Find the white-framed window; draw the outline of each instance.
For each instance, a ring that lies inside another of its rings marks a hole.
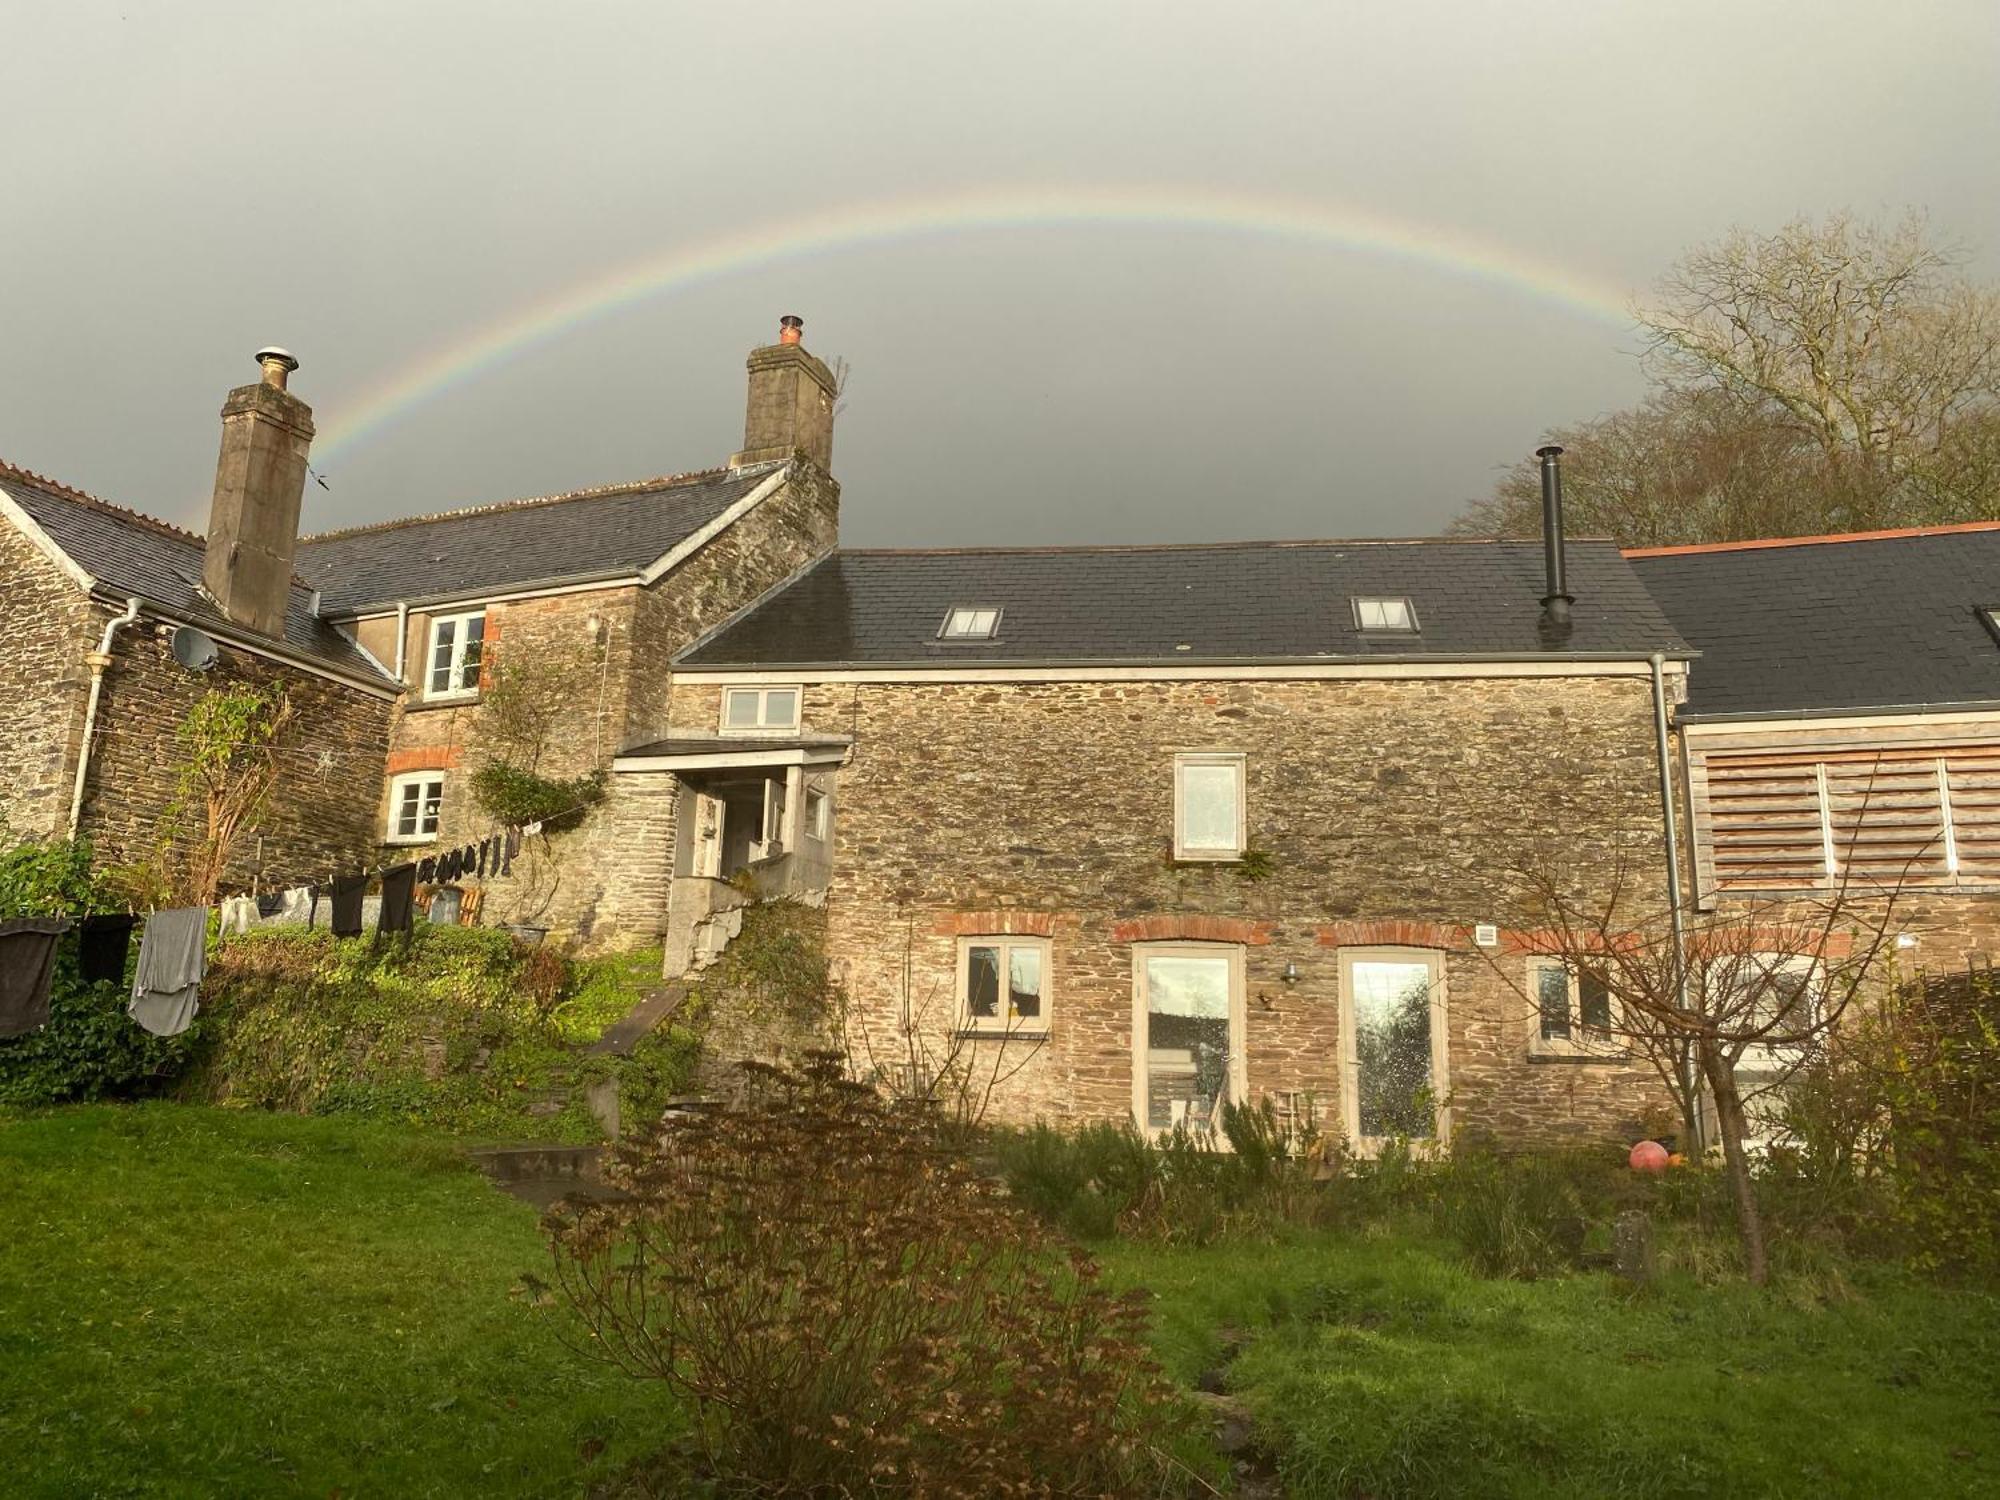
[[[482,611],[432,617],[429,624],[429,642],[426,658],[425,696],[432,700],[475,696],[479,689],[486,616]]]
[[[721,729],[725,732],[772,732],[795,731],[799,728],[801,691],[797,686],[775,687],[730,687],[724,689],[722,697]]]
[[[1222,1139],[1222,1106],[1247,1099],[1244,951],[1240,945],[1147,943],[1134,945],[1134,1064],[1133,1115],[1142,1130],[1153,1135],[1179,1128],[1212,1140]]]
[[[959,942],[957,986],[961,1029],[971,1032],[1037,1036],[1047,1034],[1050,1016],[1051,943],[1045,938],[1013,935],[964,937]]]
[[[808,783],[804,793],[804,831],[806,836],[820,842],[824,842],[829,838],[831,798],[822,786]]]
[[[438,771],[424,771],[395,776],[390,783],[389,814],[385,841],[392,844],[430,843],[437,838],[444,788],[444,774]]]
[[[1246,848],[1247,828],[1245,780],[1246,756],[1233,752],[1178,753],[1174,759],[1174,853],[1177,860],[1235,861],[1241,858]]]
[[[1359,630],[1372,631],[1415,633],[1419,628],[1413,604],[1407,597],[1357,597],[1352,598],[1355,625]]]
[[[988,639],[996,637],[1002,611],[998,608],[981,606],[955,606],[949,610],[939,631],[939,638],[949,640]]]
[[[1416,1144],[1443,1143],[1449,1135],[1448,1018],[1441,955],[1432,950],[1407,948],[1349,948],[1340,952],[1340,1026],[1343,1072],[1343,1118],[1350,1145],[1358,1154],[1374,1154],[1389,1140],[1401,1138]]]
[[[1603,974],[1572,970],[1559,959],[1543,957],[1530,960],[1528,979],[1536,1010],[1530,1033],[1529,1052],[1538,1056],[1622,1056],[1626,1048],[1614,1028],[1614,1002]]]

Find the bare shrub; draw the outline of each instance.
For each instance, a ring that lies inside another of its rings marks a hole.
[[[588,1328],[591,1351],[634,1376],[663,1381],[689,1412],[695,1443],[710,1474],[729,1492],[785,1496],[1131,1495],[1156,1490],[1161,1463],[1143,1445],[1141,1424],[1165,1397],[1165,1384],[1139,1341],[1145,1315],[1139,1295],[1103,1291],[1089,1255],[1055,1241],[942,1142],[934,1112],[897,1104],[843,1077],[840,1061],[828,1053],[796,1072],[746,1064],[762,1085],[739,1110],[668,1121],[654,1141],[622,1149],[608,1175],[625,1198],[561,1210],[548,1220],[557,1286]]]

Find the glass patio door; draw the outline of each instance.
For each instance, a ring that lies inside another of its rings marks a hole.
[[[1419,1142],[1441,1139],[1446,1132],[1443,1106],[1447,1091],[1445,1013],[1441,970],[1436,956],[1425,952],[1359,951],[1342,957],[1344,1116],[1350,1141],[1363,1153],[1378,1149],[1383,1141],[1399,1137]]]
[[[1223,1104],[1241,1101],[1244,1086],[1242,968],[1240,948],[1147,946],[1135,949],[1134,1114],[1144,1130],[1151,1134],[1181,1127],[1205,1137],[1220,1134]]]

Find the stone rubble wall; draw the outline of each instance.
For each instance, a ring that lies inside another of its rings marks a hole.
[[[1246,953],[1247,1066],[1251,1095],[1285,1094],[1332,1130],[1341,1122],[1340,952],[1356,946],[1418,946],[1443,954],[1454,1130],[1484,1129],[1515,1145],[1629,1138],[1642,1110],[1665,1099],[1646,1064],[1531,1060],[1527,959],[1470,943],[1473,924],[1530,925],[1509,867],[1555,860],[1600,887],[1624,860],[1643,891],[1664,886],[1649,684],[1640,676],[1337,681],[835,684],[806,689],[805,729],[855,735],[853,761],[838,774],[828,940],[863,1052],[896,1058],[906,1023],[928,1032],[934,1053],[952,1048],[958,939],[998,931],[1044,933],[1052,939],[1049,1040],[966,1043],[976,1075],[1007,1078],[994,1089],[996,1118],[1128,1119],[1133,1102],[1134,945],[1167,940],[1240,943]],[[1172,764],[1176,750],[1247,753],[1249,843],[1268,860],[1269,877],[1254,881],[1233,865],[1176,864],[1172,856]],[[720,690],[684,674],[675,693],[676,725],[714,724]]]
[[[58,836],[66,831],[75,760],[90,680],[85,655],[97,646],[86,592],[14,526],[0,521],[0,829],[10,836]]]

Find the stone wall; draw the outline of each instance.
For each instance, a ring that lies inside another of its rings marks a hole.
[[[84,655],[95,648],[86,593],[15,527],[0,520],[0,697],[0,829],[8,835],[59,835],[66,829],[77,739],[80,733],[89,677]]]
[[[118,635],[106,675],[84,808],[84,829],[107,862],[143,861],[160,848],[164,817],[175,800],[182,755],[175,736],[191,707],[210,690],[283,688],[295,714],[279,746],[279,779],[263,813],[246,831],[231,883],[247,883],[256,865],[260,834],[264,884],[282,886],[316,880],[369,858],[379,837],[370,798],[357,790],[374,785],[386,752],[392,701],[224,643],[217,666],[200,674],[176,664],[157,622],[143,620]],[[109,614],[97,605],[93,632]]]
[[[1441,953],[1446,986],[1453,1127],[1487,1129],[1515,1143],[1624,1137],[1658,1090],[1644,1063],[1531,1061],[1526,957],[1471,944],[1473,924],[1526,925],[1509,866],[1558,860],[1588,883],[1602,883],[1622,858],[1647,882],[1663,885],[1649,686],[1641,677],[1386,681],[848,684],[807,688],[805,730],[854,734],[853,761],[840,772],[828,940],[866,1048],[895,1057],[906,1014],[949,1048],[959,937],[1006,931],[1046,934],[1052,940],[1051,1035],[1043,1045],[980,1040],[967,1044],[981,1076],[1012,1073],[994,1099],[1001,1116],[1123,1119],[1132,1110],[1133,952],[1142,941],[1230,942],[1245,951],[1247,1068],[1251,1093],[1308,1096],[1323,1128],[1341,1122],[1339,958],[1344,947],[1406,946]],[[1246,752],[1249,840],[1269,874],[1254,880],[1236,866],[1176,864],[1172,857],[1172,756],[1182,750]],[[720,690],[683,674],[675,690],[674,723],[688,730],[714,726]]]
[[[670,659],[682,648],[834,546],[839,486],[815,469],[799,464],[793,479],[649,588],[623,586],[492,604],[486,611],[485,652],[488,663],[531,657],[581,659],[572,712],[549,748],[541,773],[563,779],[606,767],[619,749],[665,735],[671,686]],[[482,921],[541,925],[605,946],[657,941],[665,930],[674,856],[674,779],[668,776],[612,777],[605,800],[579,823],[533,842],[507,878],[486,880]],[[438,849],[476,841],[494,830],[472,796],[470,778],[482,761],[483,709],[478,699],[427,702],[422,695],[431,615],[413,611],[406,640],[406,669],[414,688],[399,711],[376,815],[377,838],[387,837],[390,778],[409,771],[439,770],[445,780]],[[393,623],[370,622],[360,639],[390,666],[395,652]],[[428,847],[396,846],[418,858]]]

